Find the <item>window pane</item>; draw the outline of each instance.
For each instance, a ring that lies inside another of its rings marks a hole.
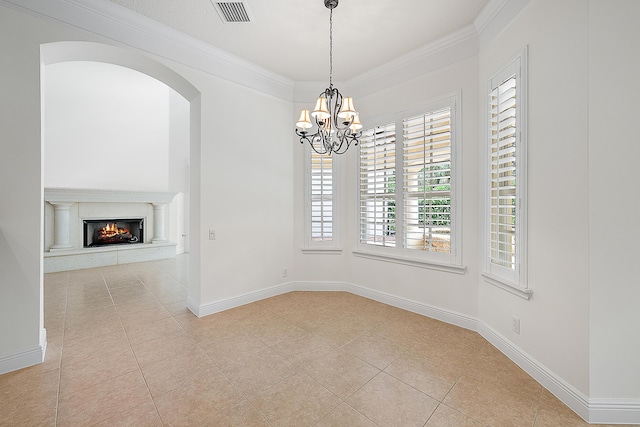
[[[451,253],[451,106],[442,109],[403,120],[404,147],[403,167],[404,179],[404,230],[405,248],[425,251]]]
[[[311,237],[312,241],[330,241],[333,237],[333,188],[332,157],[329,155],[321,155],[310,149],[311,153]]]

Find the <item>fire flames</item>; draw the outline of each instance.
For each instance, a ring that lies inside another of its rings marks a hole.
[[[100,232],[101,237],[107,238],[112,237],[114,237],[120,235],[127,235],[130,233],[129,230],[123,228],[119,228],[116,224],[117,223],[111,223],[102,228]]]

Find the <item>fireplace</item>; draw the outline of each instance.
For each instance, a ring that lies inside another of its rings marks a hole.
[[[133,219],[99,219],[83,220],[83,240],[85,248],[115,245],[126,245],[140,243],[144,242],[144,218],[135,218]]]

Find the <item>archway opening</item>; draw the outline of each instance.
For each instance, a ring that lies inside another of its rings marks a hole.
[[[43,122],[43,135],[54,143],[48,145],[46,138],[43,147],[45,186],[98,187],[113,189],[124,188],[123,181],[134,181],[133,190],[169,191],[182,195],[172,208],[175,221],[172,221],[171,234],[189,255],[188,306],[198,306],[200,299],[200,252],[199,248],[200,210],[200,92],[184,78],[161,63],[131,51],[102,44],[86,42],[60,42],[41,45],[42,82],[45,89],[48,76],[68,74],[71,70],[81,73],[92,67],[94,79],[97,74],[117,71],[129,84],[137,87],[140,105],[155,109],[155,113],[147,110],[145,127],[126,120],[132,117],[122,110],[120,124],[112,123],[112,128],[125,128],[123,133],[100,132],[85,129],[92,121],[97,122],[106,104],[113,109],[126,110],[120,96],[120,105],[104,95],[110,84],[93,86],[94,91],[103,92],[101,106],[89,114],[59,94],[58,102],[66,103],[67,108],[75,112],[79,123],[75,128],[76,132],[82,130],[92,135],[84,145],[78,144],[79,139],[65,137],[63,129],[45,129],[48,119],[58,111],[47,109],[46,90],[42,90]],[[79,182],[76,174],[101,168],[115,168],[120,173],[106,174]],[[162,108],[150,107],[155,102],[148,98],[150,93],[164,100]],[[61,157],[70,155],[69,161],[77,163],[71,174]],[[78,80],[71,82],[71,76],[67,75],[67,82],[78,88]],[[146,162],[143,167],[133,165],[134,160]],[[164,133],[153,127],[162,127],[168,122]],[[118,87],[119,92],[127,93],[127,87]],[[109,123],[103,116],[102,124],[108,127]],[[138,144],[131,144],[129,137],[137,140]],[[145,95],[139,95],[145,90],[151,90]],[[67,89],[66,95],[73,93]]]

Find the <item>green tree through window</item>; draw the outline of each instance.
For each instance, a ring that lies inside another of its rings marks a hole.
[[[435,194],[434,197],[423,198],[419,200],[419,224],[421,227],[442,226],[449,226],[451,210],[450,189],[451,178],[450,173],[451,171],[450,162],[439,164],[434,164],[429,167],[423,168],[418,175],[418,191],[425,194]],[[439,198],[436,192],[444,192]]]

